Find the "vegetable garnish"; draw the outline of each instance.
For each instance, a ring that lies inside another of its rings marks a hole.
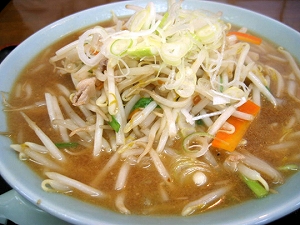
[[[151,98],[143,97],[145,98],[140,98],[136,103],[131,110],[132,113],[135,109],[141,108],[145,108],[149,103],[153,101],[153,99]]]
[[[299,166],[295,164],[287,164],[289,165],[285,165],[278,168],[278,170],[285,171],[298,171],[299,170]]]
[[[196,124],[199,125],[204,125],[204,123],[202,119],[198,119],[200,120],[196,120]]]
[[[129,116],[128,114],[128,119],[130,120],[134,114],[140,111],[142,109],[140,108],[145,108],[145,107],[150,104],[149,103],[153,101],[153,99],[148,97],[143,97],[139,99],[134,105],[131,110]]]
[[[113,115],[111,115],[111,121],[108,122],[108,124],[112,127],[114,131],[119,132],[120,126],[120,124],[119,123]]]
[[[262,198],[268,195],[268,192],[258,181],[250,179],[245,176],[241,174],[240,175],[241,178],[249,188],[253,191],[256,196],[256,197],[261,198]]]
[[[61,143],[55,143],[56,147],[61,148],[73,148],[78,146],[78,143],[74,142],[65,142]]]
[[[231,134],[226,132],[220,131],[218,131],[213,141],[212,142],[212,146],[218,148],[223,149],[229,151],[233,151],[239,143],[247,130],[252,121],[240,119],[232,116],[228,118],[227,122],[235,127],[235,131]],[[260,109],[260,106],[256,105],[256,104],[249,100],[240,106],[237,110],[245,113],[253,115],[255,117],[258,113]]]
[[[133,42],[131,39],[118,39],[114,41],[111,45],[110,49],[112,54],[116,55],[121,56],[126,52],[128,48],[130,48]]]
[[[237,39],[241,41],[245,41],[250,43],[257,44],[257,45],[261,44],[262,40],[261,38],[245,33],[240,32],[236,31],[231,31],[227,33],[227,36],[234,35],[235,35]]]
[[[140,108],[137,108],[133,110],[133,112],[132,110],[128,116],[128,120],[130,120],[133,116],[134,114],[140,111]]]
[[[195,105],[200,102],[201,98],[200,95],[197,95],[193,97],[193,104]]]

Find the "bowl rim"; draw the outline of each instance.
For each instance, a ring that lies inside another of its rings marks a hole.
[[[44,192],[39,189],[40,185],[40,180],[38,176],[31,171],[22,163],[14,164],[14,170],[11,170],[9,164],[15,162],[11,157],[16,157],[13,153],[1,148],[1,158],[4,157],[8,161],[0,160],[0,170],[3,177],[14,189],[29,201],[36,205],[38,200],[42,200],[38,207],[47,212],[61,219],[74,224],[116,224],[145,224],[160,224],[163,220],[167,223],[182,224],[194,222],[199,224],[200,220],[204,224],[208,223],[221,224],[226,220],[226,224],[261,224],[273,221],[299,208],[300,208],[300,191],[297,192],[298,196],[288,195],[300,179],[300,174],[295,175],[290,178],[284,186],[278,188],[279,194],[270,196],[258,204],[257,200],[251,201],[225,209],[188,217],[172,216],[153,216],[149,217],[132,215],[124,216],[106,209],[99,210],[100,207],[95,207],[91,205],[69,197]],[[73,14],[56,21],[41,29],[26,39],[7,56],[0,65],[0,73],[18,74],[23,67],[44,48],[53,42],[51,38],[56,37],[56,39],[68,35],[72,31],[77,30],[97,22],[110,18],[110,10],[114,10],[117,15],[122,16],[130,14],[131,10],[125,10],[124,5],[130,3],[145,6],[148,1],[144,0],[138,1],[127,1],[111,3],[90,8]],[[285,34],[290,34],[289,43],[282,43],[282,45],[296,57],[300,61],[300,53],[292,47],[300,45],[300,33],[284,24],[267,16],[239,7],[217,2],[208,1],[186,0],[183,3],[183,7],[202,7],[210,11],[215,11],[221,9],[224,13],[223,19],[230,21],[234,21],[241,17],[238,15],[243,14],[237,25],[245,23],[244,17],[251,18],[255,21],[254,25],[248,26],[250,30],[260,34],[262,37],[268,37],[269,32],[273,32],[277,29],[284,31],[279,37],[275,37],[274,43],[280,43],[282,37],[288,38]],[[0,91],[8,91],[13,84],[16,76],[2,76],[0,78]],[[154,4],[159,7],[158,11],[165,10],[167,5],[166,1],[153,0]],[[32,47],[33,43],[39,48],[31,51],[32,57],[27,57],[27,54],[20,54],[29,47]],[[1,145],[5,148],[9,147],[10,141],[6,138],[0,137]],[[4,114],[0,112],[0,127],[6,127]],[[262,27],[257,21],[263,21],[265,29],[258,33],[257,26]],[[246,210],[251,210],[255,213],[251,217],[243,215]],[[14,171],[22,171],[21,175],[25,177],[30,176],[30,180],[21,179],[18,172]],[[16,61],[16,57],[20,65],[12,67],[11,63]],[[101,222],[95,217],[95,213],[104,218]],[[102,12],[93,18],[87,14]],[[73,209],[71,210],[63,206],[72,205]],[[229,213],[235,213],[236,217],[234,218]],[[281,194],[281,193],[288,196],[288,202],[286,197]],[[272,208],[267,207],[271,204]]]

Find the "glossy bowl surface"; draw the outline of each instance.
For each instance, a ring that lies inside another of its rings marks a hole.
[[[75,199],[59,194],[47,193],[41,190],[39,177],[24,164],[19,161],[17,155],[9,147],[11,141],[7,138],[0,135],[0,170],[3,177],[14,189],[31,202],[35,204],[39,201],[39,207],[45,211],[61,219],[73,224],[128,224],[132,225],[137,224],[215,224],[264,224],[275,220],[286,215],[300,207],[300,190],[298,186],[300,182],[300,173],[293,176],[282,186],[278,188],[278,194],[274,194],[260,200],[255,200],[225,209],[188,217],[170,216],[140,216],[130,215],[126,216],[84,203]],[[20,44],[0,65],[0,91],[9,92],[16,78],[24,67],[41,51],[58,39],[82,28],[110,18],[112,9],[119,16],[132,15],[132,11],[125,9],[125,5],[130,2],[125,1],[100,6],[76,13],[53,23],[40,30]],[[223,19],[237,26],[243,26],[278,45],[282,46],[289,51],[300,61],[300,33],[279,22],[265,16],[240,8],[229,5],[208,1],[187,0],[183,2],[183,7],[191,9],[200,8],[214,12],[223,11]],[[153,0],[157,11],[162,12],[167,9],[167,1]],[[1,104],[0,109],[0,131],[6,130],[6,118]],[[145,6],[147,1],[131,1],[132,4]]]

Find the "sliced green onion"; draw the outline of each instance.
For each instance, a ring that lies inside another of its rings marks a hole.
[[[156,55],[158,55],[158,48],[159,50],[161,46],[161,42],[154,38],[148,37],[144,39],[144,41],[138,43],[133,45],[127,50],[127,54],[132,57],[138,58],[149,57]]]
[[[245,183],[253,192],[258,198],[262,198],[268,195],[268,191],[257,181],[250,179],[245,176],[241,174],[240,175],[241,178]]]
[[[141,30],[145,30],[150,28],[152,20],[154,19],[153,16],[154,4],[151,2],[147,4],[146,8],[137,12],[132,16],[132,20],[129,26],[129,30],[135,32],[137,32]]]
[[[180,65],[182,58],[189,52],[192,47],[192,43],[193,45],[191,38],[186,35],[187,36],[182,36],[182,37],[175,41],[170,42],[162,43],[160,54],[163,61],[168,64],[173,66],[177,66]]]
[[[163,16],[159,25],[159,28],[163,28],[164,27],[169,16],[169,12],[166,12]]]
[[[111,53],[115,55],[120,56],[124,55],[127,51],[132,45],[133,41],[132,39],[119,39],[115,40],[112,44],[110,48]]]
[[[175,91],[180,97],[187,98],[193,95],[193,93],[194,93],[197,80],[197,79],[196,75],[191,68],[187,66],[183,71],[180,72],[184,74],[181,74],[177,73],[176,76],[176,81],[179,80],[181,80],[180,85],[177,87],[176,87]],[[183,79],[180,78],[184,77],[183,78]]]
[[[111,121],[107,123],[113,128],[114,131],[119,132],[120,126],[119,122],[117,121],[113,115],[111,115]]]
[[[299,170],[299,166],[295,164],[287,164],[289,165],[285,165],[278,168],[278,170],[285,171],[295,171]]]
[[[141,30],[141,28],[142,30],[146,21],[149,16],[149,15],[148,11],[144,10],[141,10],[141,11],[135,14],[132,20],[132,22],[129,27],[130,31],[136,32]]]
[[[74,142],[66,142],[62,143],[55,143],[56,147],[61,148],[73,148],[78,146],[78,143]]]
[[[137,46],[139,45],[136,46],[129,49],[128,50],[127,52],[129,56],[134,57],[141,58],[149,56],[151,56],[155,55],[157,51],[156,51],[154,47],[150,46]]]
[[[198,30],[196,34],[196,38],[203,44],[208,44],[213,42],[217,40],[215,39],[219,37],[218,32],[222,31],[221,30],[220,27],[218,23],[214,23],[216,24],[209,24],[205,26]]]

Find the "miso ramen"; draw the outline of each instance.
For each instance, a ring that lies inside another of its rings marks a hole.
[[[112,14],[112,21],[94,26],[65,37],[43,51],[22,72],[8,98],[4,98],[13,148],[21,159],[41,176],[41,188],[54,194],[65,194],[125,214],[153,215],[157,214],[186,216],[235,205],[254,198],[259,202],[271,195],[277,194],[276,188],[284,183],[299,167],[300,158],[299,145],[300,130],[299,67],[288,51],[252,33],[245,27],[238,28],[222,20],[222,13],[211,13],[204,10],[188,10],[181,7],[181,2],[169,2],[167,13],[158,13],[151,2],[144,8],[133,5],[126,6],[134,12],[127,20]]]

